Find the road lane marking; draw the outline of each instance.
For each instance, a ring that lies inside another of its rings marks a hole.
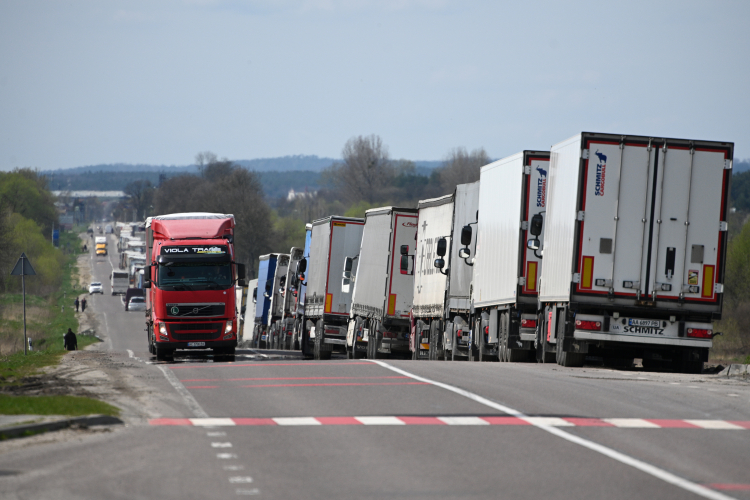
[[[172,371],[166,368],[162,365],[155,365],[161,370],[165,377],[180,395],[183,399],[185,403],[197,418],[207,418],[209,417],[192,395],[172,372]]]
[[[251,426],[336,425],[448,425],[457,426],[480,425],[506,426],[513,425],[561,427],[600,427],[634,429],[688,429],[711,430],[750,430],[750,421],[735,421],[664,419],[614,418],[607,418],[508,416],[320,416],[314,417],[233,418],[158,418],[149,420],[149,424],[155,426],[191,426],[206,427]],[[222,432],[208,432],[207,436],[216,437],[227,435]]]
[[[359,416],[354,418],[364,425],[407,425],[402,421],[397,418],[398,417],[381,416]]]
[[[720,420],[685,420],[689,423],[700,427],[706,429],[738,430],[744,429],[742,427],[726,421]]]
[[[229,477],[229,482],[233,484],[248,484],[253,482],[253,478],[248,476],[232,476],[234,477]]]
[[[182,383],[191,382],[212,382],[235,381],[261,381],[284,380],[343,380],[366,379],[407,379],[410,377],[402,376],[374,376],[368,377],[348,376],[341,376],[337,377],[248,377],[224,379],[181,379]]]
[[[218,431],[209,431],[211,432],[207,432],[207,436],[210,437],[221,437],[226,436],[226,432]]]
[[[536,425],[534,426],[556,436],[594,451],[653,476],[666,482],[705,498],[716,500],[733,500],[731,497],[710,489],[702,485],[695,483],[652,465],[619,452],[615,450],[549,425]],[[398,368],[379,360],[369,360],[373,363],[400,374],[408,376],[416,380],[427,382],[450,391],[464,396],[475,401],[508,414],[528,421],[528,417],[518,410],[496,403],[471,392],[446,384],[419,376]]]
[[[260,494],[260,490],[256,488],[255,489],[249,490],[241,489],[237,489],[236,492],[237,495],[256,495]]]
[[[230,471],[235,471],[244,470],[244,466],[242,465],[225,465],[227,466],[223,466],[223,470]]]
[[[230,459],[237,459],[237,455],[236,454],[228,453],[218,453],[217,455],[217,459],[221,459],[225,460]]]
[[[190,421],[196,426],[214,427],[219,426],[234,426],[235,424],[233,420],[229,418],[191,418]]]
[[[750,491],[750,484],[742,484],[720,483],[713,483],[705,485],[713,489],[722,490],[745,491]]]
[[[319,425],[323,425],[314,418],[310,417],[282,417],[280,418],[274,418],[273,420],[277,425],[284,426],[296,426]]]
[[[243,385],[238,387],[245,388],[259,388],[282,387],[330,387],[353,386],[385,386],[408,385],[430,385],[423,382],[352,382],[350,383],[340,382],[334,383],[317,383],[281,384],[261,384]],[[202,388],[204,387],[196,386],[196,388]],[[215,386],[207,388],[215,388]]]
[[[660,426],[652,422],[643,419],[623,418],[608,418],[603,420],[611,424],[616,427],[625,428],[660,428]]]
[[[342,362],[320,363],[309,363],[305,362],[295,363],[271,363],[267,362],[245,363],[239,364],[235,363],[231,364],[207,364],[203,363],[197,364],[185,364],[169,367],[174,370],[181,369],[216,368],[258,367],[281,366],[343,366],[366,365],[372,366],[372,363],[364,361],[362,362]]]
[[[212,442],[211,445],[212,448],[230,448],[232,447],[232,443],[228,442]]]

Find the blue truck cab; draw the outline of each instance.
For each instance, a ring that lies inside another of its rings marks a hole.
[[[268,254],[259,257],[259,261],[258,278],[256,300],[255,323],[253,334],[253,345],[258,348],[262,347],[267,348],[267,331],[268,317],[270,310],[273,284],[277,265],[278,254]]]

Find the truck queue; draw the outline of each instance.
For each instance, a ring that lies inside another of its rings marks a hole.
[[[368,210],[363,219],[331,216],[308,223],[305,248],[261,257],[257,286],[252,292],[256,310],[251,341],[257,348],[301,349],[306,358],[327,359],[336,351],[352,358],[397,356],[420,360],[480,360],[556,362],[564,366],[582,366],[587,356],[596,356],[613,365],[630,366],[638,357],[646,368],[662,367],[690,373],[701,372],[714,336],[713,321],[721,318],[726,253],[728,198],[734,143],[583,132],[544,151],[527,150],[481,167],[480,181],[461,185],[443,197],[420,201],[417,208],[387,207]]]

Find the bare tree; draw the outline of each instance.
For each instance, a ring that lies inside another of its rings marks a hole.
[[[151,206],[153,198],[154,188],[148,180],[137,180],[125,185],[124,192],[130,199],[132,205],[136,212],[137,216],[145,219],[146,213],[146,209]]]
[[[352,203],[362,200],[370,202],[381,201],[395,174],[395,170],[389,156],[387,148],[377,134],[366,137],[361,136],[353,137],[347,141],[342,151],[343,162],[334,164],[325,171],[325,175],[333,185],[337,187],[344,199]]]
[[[447,193],[453,191],[458,184],[469,183],[479,180],[481,167],[491,162],[491,161],[484,148],[475,149],[470,154],[464,147],[458,147],[449,152],[439,170],[440,181],[443,191]]]

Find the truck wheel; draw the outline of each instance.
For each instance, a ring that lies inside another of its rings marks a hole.
[[[557,322],[557,334],[556,357],[557,364],[566,367],[582,367],[585,361],[585,354],[580,353],[568,352],[563,350],[563,342],[565,334],[565,329],[566,311],[564,310],[558,315]]]
[[[173,359],[174,350],[169,349],[161,348],[157,345],[155,348],[155,352],[157,360],[164,361],[171,359]]]
[[[528,360],[529,350],[517,349],[511,348],[509,340],[511,323],[509,313],[504,315],[506,338],[505,344],[506,346],[506,362],[524,362]]]
[[[702,374],[704,362],[702,360],[696,359],[692,350],[685,350],[674,355],[672,364],[675,371],[688,374]]]
[[[430,339],[429,360],[435,361],[439,359],[438,345],[439,341],[438,336],[438,324],[435,320],[430,323]]]
[[[316,333],[314,347],[314,359],[319,360],[327,360],[331,358],[331,351],[326,351],[322,349],[323,345],[323,339],[324,325],[321,319],[316,323]]]
[[[300,349],[302,352],[303,358],[308,360],[313,358],[313,353],[310,352],[310,342],[309,331],[306,320],[300,324],[301,330]]]

